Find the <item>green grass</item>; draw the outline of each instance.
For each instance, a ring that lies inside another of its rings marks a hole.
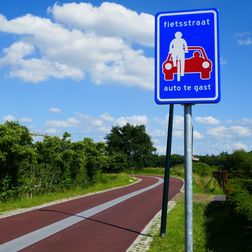
[[[14,200],[3,202],[0,201],[0,214],[3,214],[4,212],[21,208],[24,208],[36,206],[53,201],[61,199],[65,199],[76,196],[81,196],[90,193],[108,189],[114,187],[127,185],[132,183],[137,180],[128,175],[124,174],[107,174],[101,176],[100,182],[97,183],[84,188],[78,187],[58,192],[54,192],[41,195],[35,196],[31,198],[26,198]]]
[[[177,202],[176,207],[168,214],[167,219],[167,230],[165,238],[160,238],[159,233],[153,237],[153,241],[150,247],[149,252],[180,252],[184,251],[185,242],[184,219],[184,202],[181,200]],[[203,213],[206,207],[206,203],[194,203],[193,208],[193,239],[194,251],[199,252],[205,251],[206,242],[206,238],[204,230],[204,226],[205,218]]]
[[[219,251],[217,250],[209,250],[207,246],[209,245],[208,234],[206,231],[207,215],[206,217],[205,212],[208,206],[209,200],[211,200],[215,194],[223,194],[223,192],[216,180],[216,179],[209,175],[201,176],[197,173],[193,173],[193,195],[197,201],[193,202],[193,241],[194,251],[198,252],[209,251]],[[182,200],[178,200],[175,208],[168,214],[167,219],[167,232],[165,238],[160,238],[158,232],[154,237],[149,251],[154,252],[179,252],[185,251],[185,242],[184,207],[184,203]],[[183,178],[184,176],[184,169],[183,165],[179,165],[171,168],[171,176]]]
[[[195,173],[193,173],[193,193],[198,193],[219,194],[223,194],[223,192],[215,178],[211,176],[201,176]],[[158,175],[163,176],[164,174],[164,168],[143,168],[133,172],[134,174],[151,175]],[[179,166],[172,167],[170,171],[170,176],[181,178],[184,178],[184,169],[183,165],[177,165]]]
[[[193,193],[198,193],[215,194],[223,194],[223,190],[220,187],[217,181],[214,177],[208,176],[206,176],[202,177],[197,174],[193,174]]]

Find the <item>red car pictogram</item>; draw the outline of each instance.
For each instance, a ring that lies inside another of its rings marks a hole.
[[[185,65],[184,72],[185,74],[192,73],[200,73],[200,78],[203,79],[208,79],[210,78],[210,74],[212,71],[212,62],[207,56],[205,51],[203,47],[197,46],[188,46],[188,51],[194,51],[193,56],[194,57],[189,58],[185,58]],[[170,52],[166,60],[162,65],[163,72],[165,77],[165,80],[170,81],[174,79],[174,74],[177,74],[177,66],[173,66],[172,56]]]

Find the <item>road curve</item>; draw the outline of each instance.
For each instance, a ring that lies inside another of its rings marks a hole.
[[[0,220],[0,251],[83,251],[91,252],[102,251],[109,251],[114,252],[126,251],[131,244],[141,232],[145,226],[161,208],[162,190],[162,179],[148,176],[138,176],[143,180],[135,185],[73,200],[43,208],[22,214],[4,218]],[[182,187],[183,181],[171,177],[170,182],[170,192],[169,197],[172,198]]]

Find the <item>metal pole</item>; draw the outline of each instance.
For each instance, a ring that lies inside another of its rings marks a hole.
[[[194,156],[193,157],[194,153],[194,148],[193,150],[194,144],[194,140],[193,133],[194,129],[192,124],[192,159]]]
[[[192,218],[193,213],[192,196],[192,105],[185,104],[184,109],[184,142],[185,170],[185,251],[188,252],[192,252],[193,250],[193,223]]]
[[[168,201],[169,193],[169,179],[170,175],[171,157],[172,137],[173,116],[174,106],[173,104],[172,104],[170,104],[169,112],[168,125],[167,141],[166,154],[166,159],[165,170],[164,179],[163,196],[162,207],[161,222],[160,235],[161,237],[165,237],[166,232],[167,214]]]

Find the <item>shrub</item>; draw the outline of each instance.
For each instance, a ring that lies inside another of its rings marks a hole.
[[[193,165],[193,172],[196,173],[201,176],[211,176],[213,171],[214,170],[217,168],[207,165],[209,164],[198,162],[194,162]]]
[[[237,214],[244,216],[247,220],[252,221],[252,198],[251,191],[252,179],[241,179],[235,178],[237,179],[231,179],[229,180],[226,188],[227,188],[227,196],[228,200],[231,204]]]

